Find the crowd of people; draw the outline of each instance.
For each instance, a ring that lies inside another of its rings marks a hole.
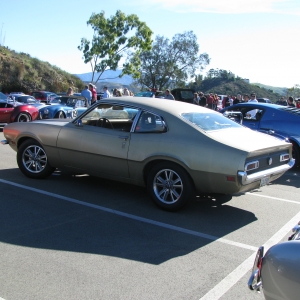
[[[222,96],[221,100],[219,95],[211,93],[205,94],[200,91],[194,93],[193,104],[208,108],[214,110],[221,109],[235,104],[249,102],[259,102],[256,98],[256,94],[254,93],[241,95],[240,93],[235,96],[229,95]],[[121,89],[113,89],[111,94],[108,89],[106,85],[103,88],[102,98],[118,97],[125,96],[134,96],[133,92],[127,88]],[[81,93],[88,101],[89,106],[97,101],[97,95],[96,86],[91,83],[89,83]],[[300,108],[300,99],[295,99],[290,95],[286,100],[283,96],[275,103],[278,105]],[[175,99],[170,90],[166,88],[164,98],[170,100],[175,100]],[[70,87],[67,92],[67,96],[73,94],[73,89]]]
[[[210,93],[205,95],[201,92],[195,92],[194,95],[193,103],[200,106],[206,107],[210,109],[217,110],[223,108],[240,103],[251,102],[259,102],[256,98],[256,93],[247,94],[242,95],[237,93],[237,96],[230,95],[224,96],[222,100],[217,94]],[[278,105],[300,108],[300,99],[294,99],[291,95],[285,101],[285,97],[281,97],[276,103]]]

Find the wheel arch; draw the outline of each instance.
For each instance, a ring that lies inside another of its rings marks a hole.
[[[156,165],[162,163],[170,163],[175,164],[183,169],[185,169],[184,170],[188,176],[194,188],[195,188],[194,180],[192,178],[190,174],[189,168],[181,162],[178,161],[174,159],[168,158],[157,158],[147,162],[143,170],[143,180],[146,185],[147,179],[147,175],[152,168]]]

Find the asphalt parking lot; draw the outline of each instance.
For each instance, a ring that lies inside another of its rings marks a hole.
[[[252,292],[246,287],[257,248],[262,244],[267,248],[282,240],[287,240],[292,228],[300,219],[300,169],[293,169],[271,184],[250,193],[235,195],[222,199],[224,203],[220,204],[209,198],[196,198],[184,210],[174,213],[162,211],[153,204],[145,189],[116,182],[88,176],[74,176],[57,172],[45,180],[35,180],[27,178],[18,170],[15,152],[8,146],[0,145],[0,184],[1,192],[0,203],[1,207],[0,214],[0,299],[10,300],[23,299],[191,299],[263,299],[263,295]],[[0,141],[4,138],[0,127]]]

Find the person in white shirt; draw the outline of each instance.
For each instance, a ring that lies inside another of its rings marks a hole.
[[[247,102],[254,102],[258,103],[258,102],[256,98],[256,94],[255,93],[251,93],[250,97],[252,98],[249,99],[248,95],[244,95],[244,101]],[[255,110],[248,111],[246,115],[246,117],[253,119],[255,119],[256,113],[257,113],[257,109],[253,109]]]
[[[108,90],[107,86],[104,86],[103,90],[104,92],[102,98],[110,98],[111,96]]]

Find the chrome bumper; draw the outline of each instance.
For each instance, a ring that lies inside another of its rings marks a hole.
[[[4,145],[6,145],[10,143],[6,140],[1,140],[1,144]]]
[[[262,171],[258,172],[248,175],[247,172],[243,171],[239,171],[238,173],[238,177],[242,185],[247,185],[268,176],[272,176],[280,174],[285,172],[294,166],[295,162],[295,159],[290,159],[289,163],[276,167]]]

